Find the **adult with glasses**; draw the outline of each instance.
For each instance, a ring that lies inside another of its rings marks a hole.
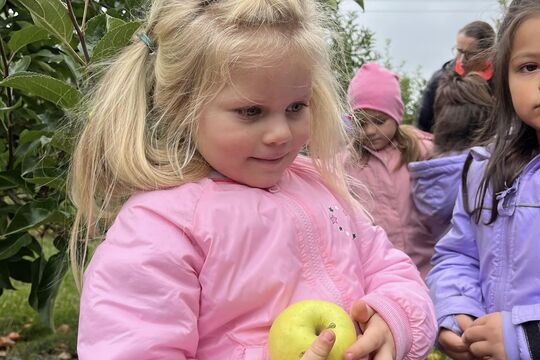
[[[486,80],[490,80],[493,71],[491,63],[488,58],[488,50],[492,47],[495,37],[495,33],[491,25],[483,21],[475,21],[466,25],[457,33],[456,44],[453,48],[454,58],[446,63],[432,75],[423,93],[419,109],[417,115],[416,126],[423,131],[431,132],[434,121],[434,101],[439,82],[444,75],[454,72],[462,76],[474,71],[479,74]]]

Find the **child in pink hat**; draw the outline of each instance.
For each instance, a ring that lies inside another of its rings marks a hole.
[[[434,243],[429,229],[412,201],[410,176],[407,166],[408,162],[424,160],[430,157],[432,149],[431,135],[420,131],[411,126],[401,124],[405,107],[402,102],[398,75],[373,63],[362,65],[349,85],[348,94],[351,116],[353,139],[347,159],[348,173],[366,187],[370,194],[367,200],[368,208],[376,225],[381,226],[387,233],[394,246],[404,251],[411,257],[423,276],[430,270],[430,259],[433,252]],[[361,192],[360,187],[356,192]]]

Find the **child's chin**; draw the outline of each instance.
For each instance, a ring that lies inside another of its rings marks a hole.
[[[379,151],[385,148],[389,143],[390,142],[385,142],[379,141],[377,140],[370,144],[366,144],[365,146],[371,150],[375,151]]]

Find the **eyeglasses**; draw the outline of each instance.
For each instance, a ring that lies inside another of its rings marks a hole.
[[[453,54],[455,58],[463,57],[464,58],[468,58],[475,54],[475,52],[464,50],[460,49],[455,46],[453,47],[452,48],[452,54]]]

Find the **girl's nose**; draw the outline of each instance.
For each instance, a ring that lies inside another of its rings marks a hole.
[[[263,137],[263,143],[270,145],[278,145],[286,143],[292,140],[292,133],[290,125],[288,121],[285,117],[281,117],[268,122],[266,132]]]
[[[369,125],[364,126],[363,130],[364,130],[365,135],[369,137],[375,135],[376,129],[377,128],[373,125],[369,124]]]

